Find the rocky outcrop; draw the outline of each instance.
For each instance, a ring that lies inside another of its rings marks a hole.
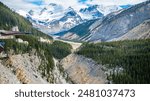
[[[71,83],[68,79],[67,75],[65,71],[62,71],[62,67],[59,66],[59,62],[58,60],[54,58],[54,68],[51,72],[52,77],[48,78],[48,77],[42,75],[42,71],[39,68],[40,64],[41,66],[41,62],[43,63],[42,59],[38,56],[34,54],[28,53],[26,54],[24,54],[12,55],[8,57],[7,58],[5,54],[4,56],[6,57],[1,57],[0,64],[0,84],[19,84],[17,83],[26,84],[45,84],[53,82],[53,83],[58,84],[64,84]],[[51,81],[52,82],[48,82],[49,78]]]
[[[17,78],[13,71],[13,70],[10,69],[6,67],[0,63],[0,84],[20,84],[21,83]]]
[[[24,54],[20,54],[18,55],[14,55],[10,56],[7,58],[1,59],[0,64],[1,71],[0,74],[0,83],[8,83],[6,84],[11,83],[9,84],[16,83],[28,84],[30,83],[35,84],[40,83],[38,84],[45,83],[43,84],[48,83],[45,79],[43,79],[41,74],[39,73],[38,68],[41,62],[40,58],[39,57],[35,55]]]
[[[55,66],[53,71],[54,77],[54,83],[57,84],[66,84],[69,82],[66,80],[67,76],[67,75],[64,70],[62,71],[61,72],[62,67],[59,66],[59,61],[58,60],[54,58],[54,60]]]
[[[102,84],[107,83],[106,75],[102,69],[105,68],[101,65],[96,64],[93,60],[86,58],[85,57],[73,54],[72,54],[68,56],[61,61],[61,64],[64,69],[67,73],[69,77],[72,81],[73,83],[84,84]]]
[[[17,78],[21,83],[26,84],[30,83],[31,81],[27,76],[24,69],[21,67],[20,67],[15,70],[15,74],[17,77]]]

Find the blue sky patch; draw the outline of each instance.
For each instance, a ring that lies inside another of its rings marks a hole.
[[[37,5],[41,5],[42,4],[42,0],[41,2],[37,1],[33,1],[35,2],[30,2]]]
[[[24,0],[26,1],[33,4],[38,5],[42,5],[43,4],[43,0]]]
[[[85,3],[85,2],[89,0],[79,0],[79,2]]]

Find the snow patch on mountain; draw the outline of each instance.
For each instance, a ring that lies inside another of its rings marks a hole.
[[[119,11],[117,10],[123,9],[119,6],[115,5],[103,6],[105,5],[101,5],[97,6],[97,8],[100,12],[106,16],[108,14],[112,12]]]
[[[23,10],[19,10],[15,12],[17,12],[17,13],[26,18],[28,14],[28,13]]]

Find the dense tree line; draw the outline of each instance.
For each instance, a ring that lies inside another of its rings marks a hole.
[[[63,58],[72,52],[71,51],[72,48],[70,44],[58,41],[54,41],[54,42],[51,47],[53,56],[58,59],[62,59]]]
[[[121,67],[123,68],[123,72],[117,72],[117,73],[113,71],[112,72],[110,76],[107,77],[114,82],[112,83],[150,83],[150,39],[146,39],[148,40],[132,40],[113,42],[104,42],[95,44],[91,43],[85,43],[82,47],[77,53],[78,54],[83,55],[87,57],[91,58],[97,62],[98,64],[102,64],[107,66],[107,68],[115,68],[116,66]]]

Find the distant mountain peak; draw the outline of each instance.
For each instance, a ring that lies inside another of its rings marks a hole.
[[[74,10],[70,5],[67,9],[67,11],[74,11]]]
[[[77,14],[77,13],[72,7],[68,7],[66,10],[65,15],[68,16],[76,16]]]
[[[31,15],[34,15],[34,11],[32,10],[31,9],[28,13]]]
[[[85,20],[86,18],[89,19],[94,19],[102,17],[104,15],[99,11],[98,11],[97,7],[99,6],[97,5],[92,5],[90,6],[89,6],[85,8],[80,9],[80,11],[79,11],[84,18],[85,16]]]

